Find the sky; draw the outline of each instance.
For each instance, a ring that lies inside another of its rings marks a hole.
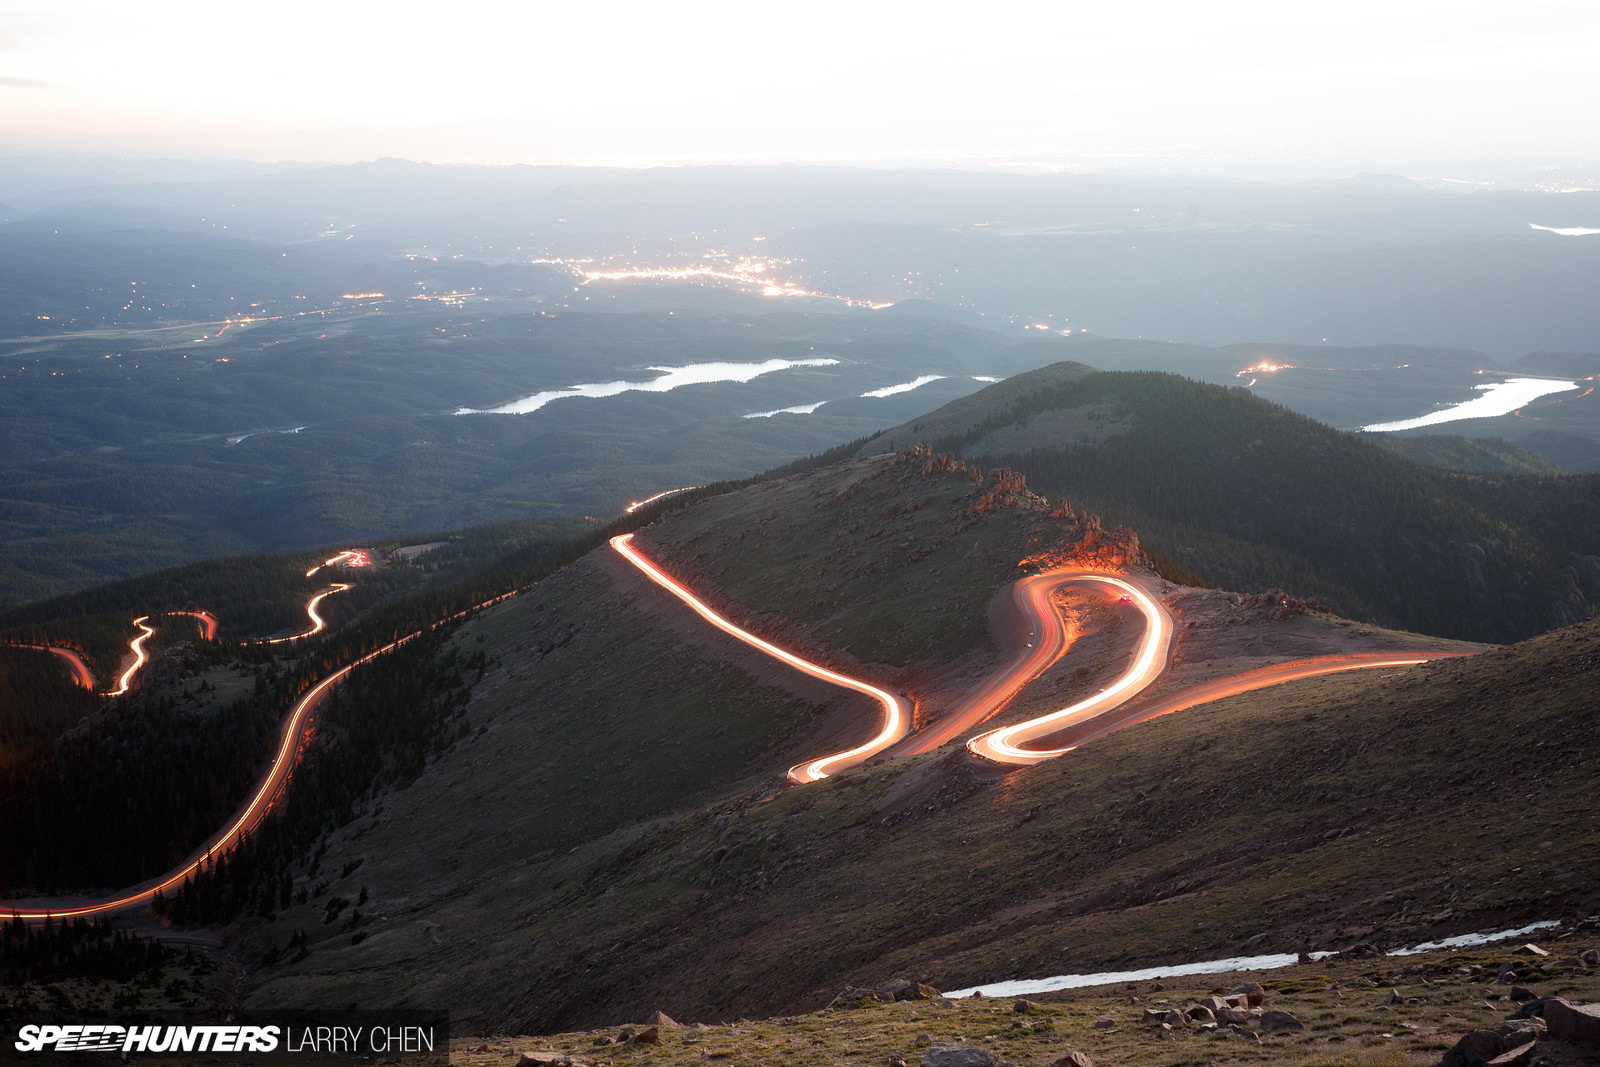
[[[1600,164],[1600,93],[1591,74],[1600,48],[1600,4],[1592,0],[1362,0],[994,3],[809,0],[804,4],[697,2],[459,4],[285,0],[268,6],[170,0],[0,0],[0,151],[62,151],[344,162],[390,156],[439,162],[519,162],[636,165],[697,162],[896,162],[1087,169],[1386,169],[1414,175],[1456,166],[1533,168]]]

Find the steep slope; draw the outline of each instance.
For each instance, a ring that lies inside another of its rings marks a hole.
[[[868,453],[924,439],[984,466],[1005,465],[1024,473],[1036,487],[1140,530],[1147,544],[1215,585],[1254,592],[1277,584],[1328,603],[1342,613],[1414,630],[1476,640],[1509,640],[1588,616],[1600,588],[1586,584],[1584,558],[1600,553],[1600,478],[1543,479],[1461,474],[1425,466],[1256,398],[1247,392],[1150,372],[1086,372],[1069,362],[1025,374],[887,432],[864,447]]]

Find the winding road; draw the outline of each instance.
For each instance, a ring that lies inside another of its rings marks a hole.
[[[1161,581],[1136,575],[1058,568],[1020,579],[1012,587],[1013,602],[1030,623],[1032,640],[1007,666],[946,712],[939,722],[907,740],[911,708],[906,698],[831,670],[771,644],[732,623],[637,551],[630,534],[612,539],[611,546],[648,577],[716,627],[784,663],[813,676],[872,696],[883,708],[880,732],[865,744],[794,766],[787,775],[795,783],[813,782],[900,745],[895,754],[923,754],[956,739],[999,713],[1025,686],[1068,653],[1074,636],[1051,601],[1057,591],[1072,584],[1099,587],[1141,612],[1145,624],[1128,667],[1112,683],[1091,696],[1053,712],[975,736],[966,743],[971,754],[996,763],[1025,767],[1062,756],[1083,744],[1133,725],[1222,698],[1300,679],[1354,670],[1403,667],[1470,654],[1456,651],[1351,653],[1288,661],[1199,684],[1143,702],[1136,699],[1167,672],[1176,631],[1174,620],[1160,599]],[[1051,740],[1049,747],[1027,747]]]

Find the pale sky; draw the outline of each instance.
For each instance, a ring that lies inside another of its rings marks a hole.
[[[761,2],[651,2],[471,4],[286,0],[270,5],[164,0],[23,0],[0,9],[0,151],[55,149],[341,161],[391,156],[440,161],[611,163],[794,161],[1061,163],[1154,159],[1183,164],[1273,158],[1329,161],[1338,170],[1385,168],[1418,173],[1458,160],[1517,167],[1600,164],[1600,3],[1595,0],[1414,0],[986,3]]]

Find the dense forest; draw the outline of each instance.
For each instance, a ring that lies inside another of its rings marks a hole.
[[[1335,430],[1246,393],[1156,372],[1104,372],[1040,388],[933,446],[954,450],[986,467],[1002,465],[1024,473],[1032,486],[1134,528],[1151,547],[1217,586],[1254,592],[1275,585],[1320,599],[1342,613],[1405,629],[1467,639],[1507,642],[1586,617],[1600,598],[1600,581],[1586,580],[1583,560],[1600,552],[1600,477],[1472,474],[1423,466],[1357,436]],[[1097,443],[1061,444],[1038,432],[1026,450],[985,452],[979,445],[993,430],[1022,426],[1048,412],[1087,409],[1121,429]]]

